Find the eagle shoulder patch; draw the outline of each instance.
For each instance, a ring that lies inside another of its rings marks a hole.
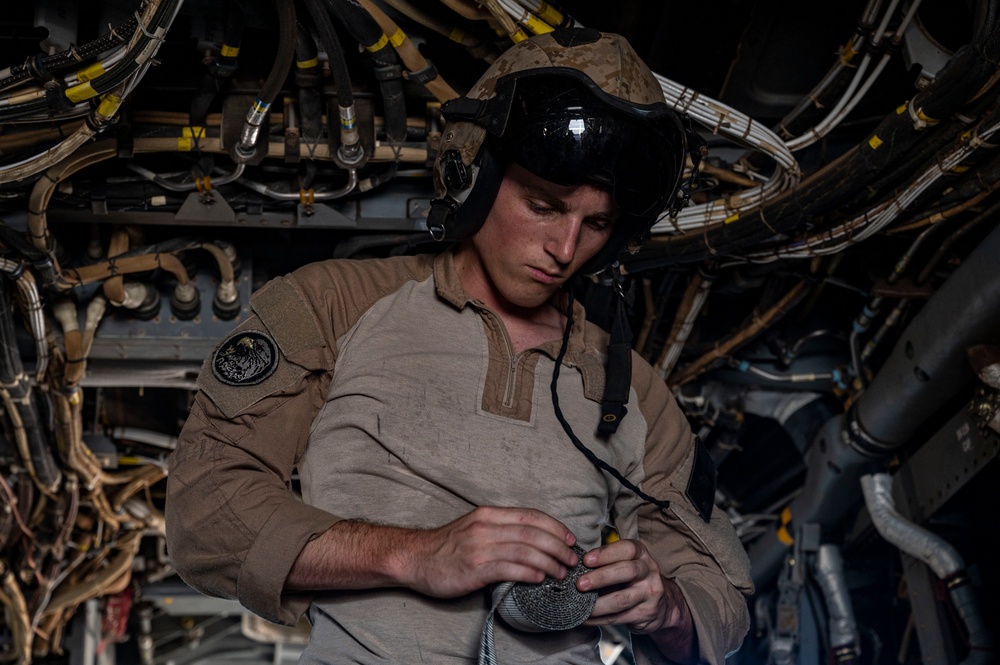
[[[267,334],[257,331],[245,331],[233,334],[219,345],[212,359],[212,370],[215,377],[224,384],[237,387],[257,385],[272,375],[278,366],[278,350],[274,341]]]

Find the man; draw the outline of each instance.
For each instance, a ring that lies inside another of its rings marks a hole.
[[[480,656],[480,636],[492,612],[494,584],[559,580],[580,563],[573,545],[585,551],[577,591],[600,593],[588,620],[564,632],[530,633],[496,622],[492,657],[499,663],[597,663],[598,625],[629,627],[640,659],[719,663],[740,644],[749,624],[743,593],[752,591],[746,556],[725,516],[711,509],[714,472],[665,385],[637,355],[632,372],[566,289],[574,275],[599,272],[646,232],[675,195],[684,159],[684,130],[664,103],[655,78],[621,37],[588,30],[566,30],[532,38],[502,54],[467,97],[450,104],[436,171],[437,198],[428,225],[436,236],[461,241],[439,255],[368,261],[330,261],[309,265],[260,289],[253,298],[254,315],[223,342],[202,371],[199,394],[172,460],[167,501],[168,545],[183,579],[206,593],[233,598],[270,620],[293,624],[306,610],[314,628],[301,663],[470,663]],[[249,372],[231,371],[233,353],[255,349]],[[297,467],[304,502],[288,490]],[[610,523],[621,538],[602,544],[601,531]],[[625,396],[616,402],[615,384],[624,381]]]

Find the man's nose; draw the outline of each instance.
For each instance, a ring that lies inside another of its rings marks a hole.
[[[571,263],[576,253],[582,224],[582,220],[568,215],[561,218],[558,224],[553,227],[548,243],[548,251],[560,264],[565,265]]]

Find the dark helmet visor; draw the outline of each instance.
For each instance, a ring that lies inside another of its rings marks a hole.
[[[685,151],[683,129],[678,118],[665,104],[631,105],[598,90],[571,75],[536,74],[502,79],[496,86],[502,104],[509,103],[500,143],[503,155],[541,178],[562,185],[574,185],[589,181],[601,183],[610,187],[615,202],[624,213],[639,216],[657,215],[666,208],[674,194],[682,170]]]

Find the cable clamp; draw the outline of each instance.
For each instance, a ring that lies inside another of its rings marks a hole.
[[[418,84],[425,85],[429,82],[437,78],[439,74],[437,69],[428,58],[426,67],[416,72],[406,72],[404,75],[407,79]]]
[[[373,67],[376,80],[381,81],[395,80],[403,77],[403,71],[401,65],[397,64],[390,64],[382,66],[377,66]]]

